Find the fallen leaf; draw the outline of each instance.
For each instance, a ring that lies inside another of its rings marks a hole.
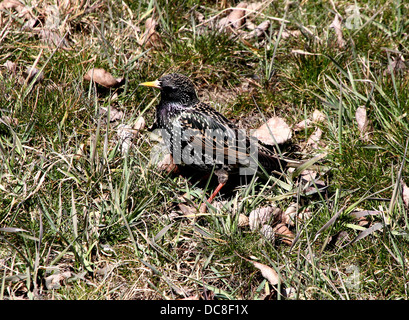
[[[261,227],[260,232],[267,240],[272,241],[273,241],[275,237],[274,236],[274,231],[272,227],[269,225],[265,224]]]
[[[282,144],[290,140],[292,136],[291,130],[285,120],[279,117],[272,117],[264,124],[254,131],[252,135],[264,144],[273,146],[277,143],[278,144]]]
[[[186,205],[182,203],[179,203],[178,206],[179,208],[182,212],[184,216],[189,217],[195,217],[197,214],[197,209],[193,207]]]
[[[58,272],[51,275],[45,278],[45,284],[47,289],[50,290],[54,289],[58,289],[61,287],[61,283],[72,276],[71,272],[69,271],[65,271],[67,272],[60,273]]]
[[[310,182],[315,180],[317,176],[318,173],[316,171],[310,170],[306,169],[308,170],[303,170],[300,174],[302,179],[306,182]]]
[[[317,123],[321,123],[326,121],[326,115],[322,113],[322,112],[317,109],[315,109],[313,113],[313,114],[312,118],[313,122]]]
[[[151,17],[146,20],[145,25],[145,31],[141,37],[139,41],[140,46],[141,45],[146,47],[144,48],[149,48],[153,47],[158,48],[163,46],[163,43],[161,37],[157,32],[156,30],[157,24],[156,20]]]
[[[273,230],[275,234],[280,236],[281,237],[280,239],[285,243],[289,245],[291,245],[295,237],[293,233],[293,232],[290,231],[286,225],[282,223],[279,223],[275,226],[274,226]]]
[[[398,57],[392,57],[387,68],[384,72],[384,75],[394,73],[395,75],[398,71],[399,72],[403,71],[407,69],[407,66],[404,58],[402,54],[399,54]]]
[[[357,108],[355,115],[358,126],[358,128],[360,132],[360,136],[362,140],[367,141],[369,140],[368,123],[367,114],[365,106],[362,106]]]
[[[250,262],[258,269],[260,270],[263,277],[268,280],[271,285],[274,286],[278,284],[279,282],[279,276],[277,272],[272,268],[268,266],[258,262],[254,261],[248,260]]]
[[[281,38],[285,40],[286,39],[291,38],[289,37],[294,37],[296,38],[302,35],[301,31],[299,30],[284,30],[281,35]]]
[[[296,203],[292,203],[282,214],[280,218],[280,221],[285,224],[288,225],[293,226],[295,225],[295,221],[297,214],[298,210],[298,206]]]
[[[244,18],[246,11],[244,10],[247,6],[247,2],[241,2],[234,8],[232,8],[228,16],[224,18],[221,19],[218,24],[219,28],[222,30],[237,29],[241,27],[245,22],[245,18]]]
[[[34,83],[35,84],[37,84],[44,80],[44,74],[40,70],[35,67],[27,67],[25,71],[23,72],[23,76],[25,77],[24,81],[28,81],[26,82],[29,83],[34,79],[36,79]]]
[[[238,226],[241,227],[245,227],[249,225],[249,218],[245,215],[243,214],[239,214],[238,222]]]
[[[341,25],[342,21],[342,17],[338,14],[336,14],[334,19],[329,28],[334,28],[336,36],[337,36],[337,43],[339,48],[344,48],[346,43],[343,37],[342,29]]]
[[[110,122],[113,122],[118,121],[123,119],[124,115],[125,114],[121,111],[113,107],[110,107],[110,115],[109,113],[110,118]],[[104,115],[108,116],[108,108],[106,107],[100,107],[100,113],[99,113],[101,116]]]
[[[269,20],[265,20],[256,27],[250,32],[246,35],[244,37],[245,39],[258,38],[263,38],[266,34],[268,30],[270,27],[271,23]]]
[[[136,132],[131,126],[123,124],[120,124],[117,129],[117,134],[119,141],[122,153],[127,153],[131,147],[133,143],[134,142],[132,142],[135,136]]]
[[[314,149],[318,149],[319,147],[319,142],[322,136],[323,131],[319,128],[316,128],[315,130],[310,136],[307,142],[307,145]]]
[[[263,224],[267,224],[270,223],[274,212],[277,208],[275,207],[270,206],[268,207],[257,208],[251,211],[249,215],[249,226],[252,231],[260,229]]]
[[[19,122],[17,118],[15,118],[7,116],[2,116],[4,117],[0,117],[0,122],[2,122],[6,124],[7,125],[12,125],[17,126]]]
[[[295,125],[294,124],[293,130],[296,131],[304,130],[305,129],[311,127],[311,125],[312,121],[310,119],[306,119],[301,121],[300,122]]]
[[[402,198],[404,203],[406,207],[409,207],[409,189],[405,182],[402,180],[401,179],[402,191]]]
[[[138,131],[141,131],[145,129],[146,125],[145,119],[141,116],[140,116],[135,123],[134,122],[133,129],[134,129]]]
[[[3,0],[0,4],[0,10],[2,10],[3,11],[12,9],[18,12],[18,16],[25,19],[29,19],[31,16],[29,9],[22,3],[20,1],[14,0]]]
[[[163,158],[157,165],[158,169],[162,171],[164,171],[169,174],[178,172],[178,166],[174,163],[172,155],[169,153],[163,157]]]
[[[125,79],[121,78],[114,78],[110,73],[105,70],[101,68],[91,68],[84,76],[84,80],[91,81],[91,80],[100,85],[107,88],[116,88],[122,85]]]
[[[15,74],[17,69],[17,64],[9,60],[8,60],[3,64],[10,73]]]

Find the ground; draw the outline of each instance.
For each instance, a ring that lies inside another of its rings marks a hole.
[[[408,299],[408,184],[407,153],[409,132],[408,77],[408,4],[400,1],[336,1],[265,1],[244,5],[236,1],[208,1],[198,4],[190,0],[173,3],[166,1],[4,1],[0,2],[0,283],[0,299]],[[282,118],[292,130],[292,139],[279,147],[285,155],[303,161],[322,156],[317,162],[308,164],[303,171],[231,184],[202,215],[196,211],[213,189],[216,181],[187,174],[167,174],[150,162],[156,142],[146,128],[152,125],[159,92],[137,85],[143,81],[152,81],[169,72],[184,73],[195,83],[199,97],[244,129],[256,129],[272,117]],[[102,86],[83,76],[97,68],[105,70]],[[254,215],[265,210],[272,216],[261,229],[254,226]],[[127,130],[128,151],[124,150],[121,127]],[[231,10],[238,6],[247,10]]]

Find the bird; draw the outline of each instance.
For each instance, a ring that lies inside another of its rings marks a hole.
[[[157,128],[163,130],[162,136],[166,136],[165,143],[177,164],[184,165],[204,173],[214,172],[218,179],[218,185],[206,202],[211,203],[216,196],[227,182],[230,175],[240,174],[240,169],[248,168],[252,165],[260,166],[268,173],[282,171],[286,168],[288,162],[269,149],[255,142],[241,131],[235,124],[209,105],[199,100],[194,84],[188,77],[179,73],[169,73],[154,81],[139,83],[142,86],[160,89],[160,101],[156,108],[156,116],[151,131]],[[205,211],[205,206],[201,206],[200,212]]]

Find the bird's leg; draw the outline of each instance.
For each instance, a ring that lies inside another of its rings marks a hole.
[[[217,174],[219,184],[214,191],[207,201],[209,203],[211,203],[216,196],[227,182],[228,178],[228,174],[225,170],[222,169],[215,171],[216,176]],[[206,203],[207,202],[203,203],[202,204],[199,211],[202,213],[205,213],[207,208]]]

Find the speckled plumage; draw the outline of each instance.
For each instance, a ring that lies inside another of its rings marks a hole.
[[[206,137],[207,129],[214,130],[220,130],[226,137],[238,137],[238,127],[210,106],[200,101],[197,96],[193,83],[185,76],[177,73],[173,73],[163,76],[154,82],[147,82],[140,85],[155,87],[161,89],[161,99],[156,108],[156,121],[154,126],[161,129],[165,129],[171,137],[169,148],[172,153],[175,146],[175,131],[179,129],[182,134],[187,130],[191,130],[196,132],[199,138],[192,141],[182,143],[182,149],[188,143],[201,145],[204,148],[209,141]],[[204,153],[201,160],[199,159],[188,165],[202,171],[210,172],[215,167],[215,172],[219,178],[219,183],[224,184],[227,180],[227,174],[232,173],[237,173],[239,168],[242,164],[238,161],[232,165],[227,162],[228,146],[224,141],[222,147],[219,142],[212,141],[224,150],[224,164],[217,163]],[[268,173],[274,170],[280,170],[286,166],[286,162],[280,159],[271,151],[259,145],[258,150],[258,161]],[[250,146],[250,140],[246,137],[245,147],[237,150],[237,154],[248,155]]]

